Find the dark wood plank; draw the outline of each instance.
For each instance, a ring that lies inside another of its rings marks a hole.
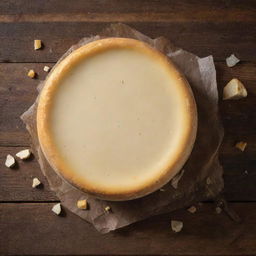
[[[71,4],[67,1],[49,0],[35,0],[33,1],[25,0],[0,1],[0,21],[8,22],[19,21],[39,22],[54,21],[94,21],[92,22],[107,21],[113,22],[144,21],[152,22],[159,21],[197,21],[232,22],[256,21],[255,13],[256,5],[255,1],[248,0],[240,1],[229,1],[217,0],[213,1],[185,0],[181,1],[169,0],[165,0],[160,2],[155,0],[128,0],[118,0],[104,1],[92,0],[88,1],[82,0],[77,0],[75,4]]]
[[[17,201],[54,201],[58,200],[54,193],[50,189],[48,183],[46,179],[40,170],[39,165],[36,160],[32,156],[30,160],[23,161],[18,159],[14,168],[7,168],[4,164],[7,153],[15,156],[15,154],[25,148],[19,147],[0,147],[0,202]],[[44,184],[38,188],[32,188],[32,181],[35,176]]]
[[[111,255],[254,255],[256,248],[256,203],[235,203],[231,204],[232,208],[239,214],[242,219],[240,224],[231,221],[224,213],[217,215],[214,210],[214,205],[208,204],[201,206],[197,213],[191,214],[184,210],[175,213],[157,216],[133,225],[119,231],[104,235],[97,233],[94,228],[78,217],[67,211],[65,217],[58,217],[51,212],[52,203],[46,204],[31,204],[0,204],[0,234],[2,244],[0,248],[0,253],[7,255]],[[170,224],[171,219],[176,219],[184,221],[184,227],[182,232],[176,234],[171,231]]]
[[[27,109],[30,107],[35,100],[37,95],[37,91],[36,87],[39,82],[39,79],[44,79],[47,73],[43,71],[44,64],[32,64],[27,63],[25,64],[0,64],[0,92],[0,110],[0,145],[8,146],[12,145],[13,146],[24,146],[29,145],[29,136],[25,129],[25,127],[20,119],[20,115]],[[26,76],[29,69],[34,69],[38,74],[38,79],[32,79]],[[51,66],[51,63],[46,65]]]
[[[236,52],[244,60],[256,60],[254,50],[256,34],[254,25],[256,21],[255,13],[256,7],[255,1],[234,1],[230,2],[221,0],[217,1],[176,1],[172,0],[159,2],[154,0],[132,1],[115,0],[107,1],[78,1],[72,5],[64,1],[31,1],[23,0],[21,1],[0,1],[0,27],[2,42],[0,62],[54,62],[72,45],[82,37],[97,33],[110,23],[121,22],[128,23],[150,36],[155,37],[162,35],[168,37],[172,42],[201,56],[213,54],[216,59],[222,60],[232,52]],[[45,51],[32,51],[32,40],[39,37],[45,41]]]
[[[0,202],[8,202],[13,201],[17,202],[38,201],[54,201],[58,200],[54,193],[50,189],[47,181],[41,172],[36,159],[32,159],[28,161],[24,161],[18,160],[16,168],[10,169],[4,166],[5,159],[7,154],[15,155],[18,151],[26,147],[0,147]],[[256,190],[255,186],[256,180],[256,166],[255,151],[252,153],[250,149],[250,143],[247,150],[243,153],[233,147],[231,144],[228,152],[221,154],[221,162],[223,163],[225,184],[224,195],[228,201],[256,201]],[[44,184],[42,188],[38,189],[33,189],[31,186],[33,177],[38,177],[42,182]]]
[[[11,64],[4,63],[6,64],[0,64],[0,93],[0,146],[24,146],[29,145],[29,137],[19,117],[35,100],[37,93],[36,88],[40,78],[41,79],[45,79],[46,74],[43,70],[44,65],[52,66],[52,64],[35,64],[31,63]],[[239,78],[246,86],[248,90],[248,98],[237,101],[224,101],[220,100],[220,109],[226,133],[228,147],[237,140],[248,140],[249,135],[253,146],[255,139],[255,126],[256,114],[253,110],[256,98],[256,78],[255,74],[256,64],[250,63],[242,63],[233,68],[228,68],[225,63],[216,63],[219,92],[221,98],[223,85],[234,77]],[[39,79],[34,79],[27,78],[27,71],[32,68],[39,74]],[[223,152],[228,152],[225,148]]]
[[[256,65],[251,63],[242,63],[231,69],[226,67],[225,63],[216,63],[218,82],[220,94],[222,93],[222,89],[226,82],[233,77],[237,77],[244,82],[248,90],[249,94],[247,98],[239,101],[224,101],[220,100],[221,113],[226,133],[222,147],[220,157],[224,167],[224,175],[226,187],[225,194],[228,200],[246,200],[244,201],[256,200],[256,193],[255,189],[256,177],[256,138],[255,134],[256,124],[256,112],[252,111],[254,108],[256,98],[256,79],[254,74]],[[39,80],[35,80],[29,79],[26,75],[28,69],[33,68],[39,73],[39,79],[43,79],[46,74],[43,70],[44,63],[39,64],[28,63],[24,64],[0,64],[0,88],[1,92],[0,97],[0,145],[3,146],[1,152],[1,162],[3,163],[7,152],[14,154],[17,149],[8,148],[11,146],[29,146],[29,136],[19,117],[32,103],[37,95],[36,86]],[[30,177],[25,174],[29,173],[40,176],[40,171],[37,164],[33,162],[29,165],[23,164],[20,171],[13,171],[9,172],[4,166],[0,167],[0,200],[11,201],[52,200],[56,199],[47,186],[44,189],[45,193],[38,191],[31,190],[30,185]],[[241,152],[234,147],[235,142],[243,140],[248,142],[248,146],[245,152]],[[29,171],[23,172],[23,168]]]
[[[254,22],[228,22],[224,23],[210,22],[181,22],[177,21],[169,22],[139,22],[127,21],[126,23],[146,34],[152,37],[164,36],[171,40],[176,45],[203,57],[212,54],[216,60],[223,60],[233,52],[244,61],[256,61],[256,54],[254,50],[256,43],[256,27]],[[1,49],[0,62],[56,62],[61,55],[72,45],[79,41],[83,37],[96,34],[106,27],[110,23],[102,22],[19,22],[15,23],[0,23],[0,29]],[[38,51],[33,50],[33,39],[40,39],[44,41],[45,49]]]

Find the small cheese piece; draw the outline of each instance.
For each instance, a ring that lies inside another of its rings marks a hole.
[[[28,159],[31,155],[31,153],[29,149],[27,149],[19,151],[16,155],[17,157],[23,160]]]
[[[83,209],[83,210],[87,209],[87,200],[85,199],[83,200],[78,200],[77,202],[77,206],[79,209]]]
[[[111,210],[110,206],[107,206],[103,209],[107,212],[109,212]]]
[[[241,61],[233,54],[227,58],[226,59],[226,63],[228,67],[233,67],[234,66],[239,62]]]
[[[172,187],[176,189],[178,188],[178,184],[183,175],[185,170],[183,168],[177,175],[172,178],[171,183]]]
[[[34,178],[33,180],[32,187],[34,188],[38,187],[41,183],[39,179],[38,178]]]
[[[9,154],[8,154],[6,158],[5,165],[6,167],[10,168],[14,166],[15,165],[15,161],[14,157]]]
[[[241,141],[241,142],[236,143],[235,147],[242,151],[244,151],[247,145],[247,142],[245,142]]]
[[[52,211],[57,215],[60,215],[61,211],[61,205],[62,204],[58,203],[56,204],[52,207]]]
[[[197,208],[194,206],[192,206],[188,208],[187,211],[193,214],[197,211]]]
[[[234,99],[240,99],[246,97],[247,97],[247,91],[243,84],[237,79],[235,78],[228,83],[227,84],[224,88],[223,93],[223,100]]]
[[[42,43],[41,40],[36,39],[35,41],[34,39],[34,49],[37,50],[41,48],[42,47]]]
[[[43,69],[45,72],[49,72],[50,68],[51,67],[46,66],[45,65]]]
[[[220,214],[222,212],[222,208],[218,207],[217,206],[215,210],[217,214]]]
[[[172,230],[176,233],[181,231],[183,227],[183,222],[182,221],[172,220],[171,222],[171,226]]]
[[[211,178],[209,176],[206,180],[206,184],[208,185],[212,184]]]
[[[31,78],[35,78],[35,77],[36,74],[34,70],[29,70],[28,74],[26,75]]]

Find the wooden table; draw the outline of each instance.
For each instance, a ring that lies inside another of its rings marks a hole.
[[[0,6],[0,160],[0,254],[31,255],[163,255],[255,255],[256,251],[256,79],[256,1],[245,0],[241,1],[220,0],[208,1],[190,0],[178,1],[113,0],[73,1],[37,0],[33,1],[17,0],[1,0]],[[52,206],[59,200],[50,189],[35,160],[24,162],[19,161],[19,168],[9,169],[4,166],[5,157],[9,153],[13,154],[29,146],[29,136],[19,117],[31,104],[37,95],[36,86],[39,80],[44,79],[46,74],[43,70],[44,65],[52,66],[67,49],[81,38],[98,32],[111,22],[122,22],[130,25],[151,37],[165,36],[175,44],[202,57],[212,54],[216,63],[218,86],[221,95],[224,84],[234,77],[239,78],[248,88],[248,98],[237,101],[220,101],[220,108],[225,130],[225,137],[221,151],[221,161],[224,167],[225,189],[224,193],[231,206],[241,216],[241,223],[235,223],[223,213],[216,215],[214,203],[204,203],[194,215],[184,210],[151,218],[118,231],[103,235],[95,231],[93,227],[78,217],[67,211],[65,217],[58,217],[51,212]],[[176,234],[171,231],[170,222],[172,218],[184,221],[184,230]],[[225,58],[234,52],[242,62],[230,69],[225,65]],[[44,184],[44,189],[31,189],[32,177],[38,177]],[[243,153],[235,148],[234,143],[241,140],[248,141],[248,146]],[[45,46],[43,50],[33,51],[33,39],[41,39]],[[31,67],[39,74],[36,80],[30,79],[25,75]]]

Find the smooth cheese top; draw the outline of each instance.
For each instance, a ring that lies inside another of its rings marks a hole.
[[[194,139],[195,113],[193,97],[185,81],[174,67],[159,53],[142,43],[132,40],[132,47],[126,44],[112,44],[111,40],[105,39],[108,44],[108,48],[102,39],[83,55],[78,57],[74,55],[65,63],[60,63],[47,80],[39,100],[38,121],[39,139],[43,150],[50,164],[71,183],[101,198],[117,200],[136,198],[151,192],[168,181],[179,169],[185,160],[183,154],[187,155],[186,146],[190,147]],[[122,41],[130,39],[118,39]]]

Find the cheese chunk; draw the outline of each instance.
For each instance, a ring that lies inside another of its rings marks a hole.
[[[36,74],[34,70],[29,70],[27,76],[31,78],[35,78]]]
[[[15,165],[15,161],[14,157],[9,154],[8,154],[6,158],[5,165],[6,167],[10,168],[14,166]]]
[[[28,149],[24,149],[26,150],[22,150],[17,153],[16,154],[17,157],[23,160],[28,159],[31,155],[31,151]]]
[[[44,66],[43,70],[46,72],[49,72],[50,71],[50,67],[48,66]]]
[[[188,208],[187,211],[188,211],[193,214],[197,211],[197,208],[194,206],[192,206]]]
[[[62,208],[61,210],[61,205],[62,204],[59,203],[55,204],[52,208],[52,210],[56,215],[60,215]]]
[[[234,66],[239,62],[241,61],[233,54],[230,54],[232,55],[227,58],[226,59],[226,63],[228,67],[233,67]]]
[[[87,209],[87,200],[85,199],[83,200],[78,200],[77,203],[77,207],[80,209]]]
[[[110,206],[107,206],[103,209],[107,212],[110,212],[111,208]]]
[[[33,189],[34,188],[38,187],[41,183],[39,179],[38,178],[34,178],[32,184]]]
[[[182,221],[172,220],[171,222],[171,226],[172,230],[176,233],[180,232],[183,228],[183,222]]]
[[[181,168],[190,154],[195,138],[197,123],[196,105],[188,83],[169,60],[163,55],[144,43],[132,39],[112,38],[92,42],[76,50],[57,65],[48,77],[40,96],[37,115],[37,124],[39,140],[44,153],[49,162],[55,170],[70,182],[81,189],[99,198],[111,200],[123,200],[137,198],[157,190],[169,181]]]
[[[237,142],[235,146],[237,148],[242,151],[244,151],[247,145],[247,142],[240,141],[242,142]]]
[[[232,100],[240,99],[246,97],[247,97],[247,91],[243,84],[238,80],[239,79],[234,78],[224,87],[223,94],[223,100],[234,99]]]
[[[216,207],[215,210],[217,214],[220,214],[222,212],[222,208],[218,207]]]
[[[34,50],[37,50],[41,48],[42,47],[42,43],[41,40],[37,39],[35,40],[34,41]]]

